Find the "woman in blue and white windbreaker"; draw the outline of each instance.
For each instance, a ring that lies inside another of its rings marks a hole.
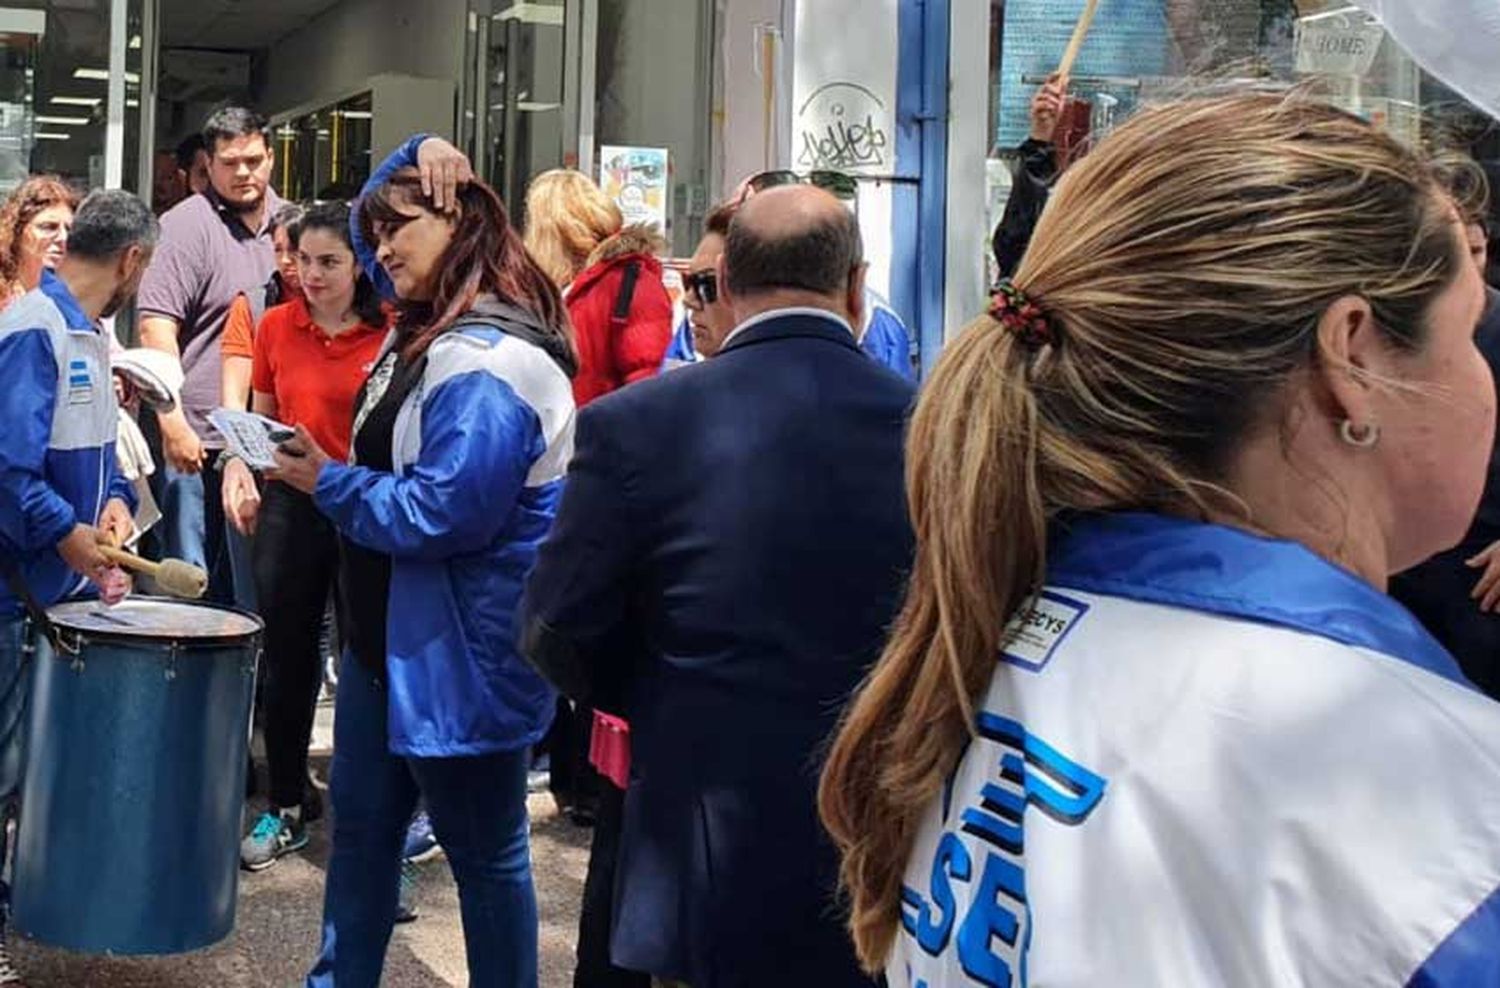
[[[357,209],[361,244],[375,244],[380,277],[397,298],[398,322],[357,403],[351,464],[331,462],[301,429],[278,460],[277,477],[310,494],[340,530],[344,557],[339,580],[349,616],[348,649],[337,693],[331,796],[335,826],[326,893],[322,952],[307,985],[375,988],[395,915],[403,837],[420,794],[458,883],[470,975],[474,986],[535,986],[537,977],[537,922],[525,809],[527,749],[543,736],[554,710],[555,694],[516,651],[512,617],[538,544],[550,526],[572,444],[574,410],[569,379],[575,365],[563,304],[557,290],[526,253],[495,191],[468,177],[455,191],[454,170],[462,159],[446,143],[417,138],[399,151],[368,183]],[[435,168],[427,153],[446,158]]]
[[[1146,110],[1102,141],[1060,180],[1015,277],[940,358],[913,415],[906,463],[917,553],[906,605],[831,749],[820,792],[822,817],[841,849],[858,955],[895,988],[1158,986],[1492,988],[1500,984],[1500,706],[1473,688],[1444,649],[1385,591],[1388,578],[1463,538],[1484,486],[1496,416],[1495,380],[1473,341],[1486,296],[1455,208],[1421,153],[1355,116],[1300,96],[1257,94],[1190,101]]]

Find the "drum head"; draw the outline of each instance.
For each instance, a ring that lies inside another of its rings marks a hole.
[[[98,601],[74,601],[57,605],[48,611],[49,618],[61,628],[81,633],[87,638],[116,637],[187,642],[223,642],[246,638],[259,633],[263,628],[262,622],[250,614],[214,605],[151,597],[132,597],[110,608]]]

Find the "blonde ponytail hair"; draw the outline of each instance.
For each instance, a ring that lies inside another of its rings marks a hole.
[[[966,328],[942,355],[918,402],[907,443],[907,488],[918,547],[906,601],[883,655],[850,707],[829,753],[818,796],[822,819],[843,854],[841,879],[851,906],[850,925],[860,960],[872,972],[884,965],[899,927],[901,882],[918,828],[972,733],[976,700],[989,685],[1007,620],[1045,581],[1048,527],[1068,512],[1136,509],[1196,513],[1219,507],[1230,457],[1244,437],[1280,414],[1283,384],[1316,359],[1316,325],[1325,308],[1343,295],[1363,296],[1391,346],[1414,351],[1424,345],[1426,309],[1463,263],[1446,206],[1423,159],[1371,125],[1306,97],[1243,95],[1177,103],[1140,112],[1062,176],[1014,281],[1047,313],[1056,342],[1039,344],[985,316]]]

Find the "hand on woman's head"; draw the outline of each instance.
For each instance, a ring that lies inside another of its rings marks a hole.
[[[459,191],[475,178],[470,161],[464,153],[442,138],[430,137],[418,147],[417,163],[423,194],[429,197],[435,211],[454,214],[459,208]]]

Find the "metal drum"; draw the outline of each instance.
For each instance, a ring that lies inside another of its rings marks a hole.
[[[110,609],[91,601],[64,603],[49,612],[71,654],[59,655],[41,641],[32,680],[30,729],[14,870],[14,924],[23,934],[48,945],[87,953],[170,954],[202,948],[223,939],[233,928],[251,707],[262,623],[251,615],[225,608],[138,597]]]

